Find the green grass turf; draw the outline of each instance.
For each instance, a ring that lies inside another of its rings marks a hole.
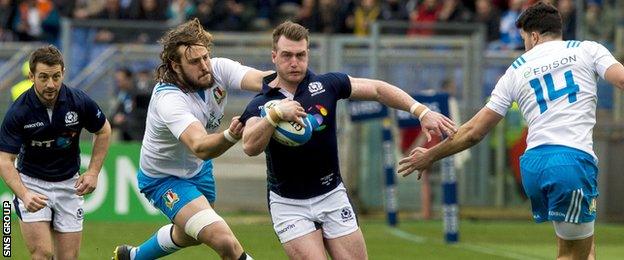
[[[550,259],[554,259],[556,252],[556,242],[551,224],[536,224],[526,221],[486,221],[464,220],[460,222],[460,243],[448,246],[443,242],[442,225],[441,221],[421,221],[413,220],[401,222],[397,229],[389,229],[383,220],[363,218],[361,222],[366,241],[370,259]],[[127,223],[95,222],[85,221],[80,259],[109,259],[115,245],[126,243],[135,245],[146,239],[159,227],[165,223],[145,223],[135,222]],[[256,259],[287,259],[271,227],[269,219],[262,215],[225,215],[226,219],[245,248]],[[596,231],[598,259],[624,259],[624,225],[618,225],[598,223]],[[218,259],[217,255],[206,246],[197,246],[182,250],[164,259]],[[13,224],[12,259],[29,259],[18,226]]]

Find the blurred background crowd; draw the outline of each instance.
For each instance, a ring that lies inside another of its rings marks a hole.
[[[163,21],[177,24],[194,17],[199,18],[208,31],[259,31],[270,30],[273,25],[287,19],[301,23],[313,32],[364,35],[368,34],[370,24],[376,21],[408,21],[412,24],[421,24],[443,22],[473,22],[486,24],[488,49],[522,49],[522,42],[514,23],[521,11],[537,0],[0,0],[0,41],[44,41],[52,43],[58,43],[61,18],[87,19]],[[585,40],[592,40],[607,43],[613,37],[616,20],[609,0],[587,0],[582,8],[582,17],[577,17],[576,0],[550,0],[562,13],[564,24],[564,40],[576,38],[578,18],[584,20],[579,23]],[[103,30],[96,35],[99,42],[144,42],[154,40],[146,37],[130,37]],[[408,28],[392,32],[409,36],[428,35],[435,33],[430,29]]]

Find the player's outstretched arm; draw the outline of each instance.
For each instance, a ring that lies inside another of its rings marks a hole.
[[[410,155],[400,160],[398,172],[403,176],[406,176],[417,170],[422,171],[427,169],[431,166],[433,162],[466,149],[473,146],[482,140],[485,136],[503,117],[497,113],[487,108],[482,108],[476,115],[463,125],[459,129],[453,138],[448,138],[439,144],[429,149],[418,147],[411,151]]]
[[[606,80],[614,86],[620,89],[620,90],[624,90],[624,66],[620,63],[615,63],[608,68],[605,73],[605,80]]]
[[[305,125],[302,118],[306,116],[305,110],[303,108],[297,101],[287,99],[283,99],[274,107],[269,110],[267,115],[263,118],[257,117],[248,118],[243,134],[243,148],[245,153],[250,156],[256,156],[263,152],[268,144],[275,130],[275,128],[280,121],[294,121],[302,125]]]
[[[430,110],[425,106],[416,101],[407,93],[395,86],[383,81],[364,78],[357,78],[349,77],[352,89],[350,98],[357,100],[374,100],[396,109],[407,111],[419,118],[424,132],[429,140],[431,140],[430,132],[442,136],[443,133],[450,136],[457,132],[454,122],[448,118],[436,112]]]
[[[190,124],[181,134],[179,140],[186,145],[193,154],[199,158],[206,160],[215,158],[221,155],[236,143],[241,138],[243,127],[242,123],[239,121],[238,116],[233,118],[231,123],[228,129],[221,133],[208,134],[208,133],[198,120]]]
[[[241,82],[241,89],[247,90],[249,91],[260,92],[262,88],[262,82],[264,77],[274,73],[274,71],[261,71],[256,69],[252,69],[248,71],[247,71],[244,76]]]

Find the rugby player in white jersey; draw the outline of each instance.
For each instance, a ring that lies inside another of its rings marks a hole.
[[[188,246],[204,244],[212,248],[224,259],[251,259],[226,223],[212,208],[216,193],[211,159],[221,155],[241,138],[243,126],[235,116],[225,132],[217,132],[223,116],[228,89],[236,88],[260,92],[262,77],[267,74],[224,58],[210,58],[211,35],[203,29],[198,20],[194,19],[167,32],[161,40],[163,50],[160,55],[161,63],[157,69],[157,83],[153,91],[147,115],[145,136],[142,143],[138,181],[140,190],[152,204],[167,216],[173,224],[164,225],[150,238],[138,247],[123,245],[115,248],[113,259],[157,259]]]
[[[558,241],[558,259],[595,259],[594,222],[596,216],[597,178],[597,159],[592,147],[592,133],[596,121],[597,77],[601,77],[618,88],[624,89],[624,68],[605,47],[595,42],[587,41],[562,41],[562,26],[560,13],[551,5],[540,2],[530,7],[520,15],[516,23],[524,40],[526,52],[513,62],[495,86],[489,102],[469,121],[461,127],[455,136],[429,149],[415,148],[409,156],[400,161],[399,173],[407,175],[416,170],[421,171],[430,167],[433,162],[477,144],[505,115],[512,102],[518,102],[523,116],[528,123],[527,149],[521,159],[521,170],[524,189],[531,200],[533,215],[536,222],[552,221]]]

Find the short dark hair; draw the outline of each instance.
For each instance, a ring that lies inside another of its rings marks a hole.
[[[273,31],[273,49],[276,50],[278,41],[281,36],[284,36],[287,40],[298,41],[305,39],[309,47],[309,32],[306,28],[299,24],[290,21],[286,21],[276,27]]]
[[[562,19],[560,13],[553,5],[542,2],[538,2],[521,13],[515,24],[517,28],[524,30],[526,32],[537,32],[540,34],[551,34],[555,36],[562,36]]]
[[[63,57],[59,49],[52,45],[47,45],[49,46],[41,47],[32,52],[29,59],[29,67],[31,73],[35,73],[36,65],[38,63],[42,63],[49,66],[60,65],[62,70],[64,70],[64,64]]]

